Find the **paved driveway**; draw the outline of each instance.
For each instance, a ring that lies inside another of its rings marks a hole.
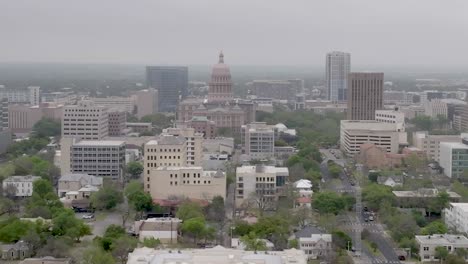
[[[83,237],[83,240],[91,240],[96,236],[102,236],[107,228],[109,226],[113,224],[116,225],[122,225],[122,216],[120,213],[112,212],[97,212],[94,219],[90,220],[84,219],[84,221],[90,225],[92,229],[92,235]],[[82,216],[89,213],[76,213],[76,217],[82,220]],[[127,224],[128,226],[128,222],[127,220]]]

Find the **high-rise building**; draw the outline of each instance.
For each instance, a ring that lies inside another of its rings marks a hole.
[[[147,115],[150,115],[158,112],[159,110],[159,101],[158,103],[159,94],[158,90],[157,90],[150,88],[148,89],[141,90],[137,92],[136,93],[136,98],[137,114],[136,114],[139,119]]]
[[[126,146],[124,141],[96,140],[84,140],[73,143],[70,149],[70,173],[83,173],[95,176],[109,178],[115,180],[122,180],[125,166],[125,154]]]
[[[30,86],[27,88],[29,92],[29,103],[31,106],[35,106],[40,104],[41,95],[40,94],[40,87],[38,86]]]
[[[188,67],[182,66],[146,66],[146,80],[147,88],[153,88],[158,90],[159,100],[159,111],[164,112],[174,112],[180,98],[185,98],[188,91]]]
[[[74,137],[86,140],[100,140],[107,136],[108,136],[108,115],[107,108],[94,104],[94,102],[84,100],[86,101],[81,101],[76,105],[65,105],[62,120],[62,137]]]
[[[347,110],[347,120],[375,120],[375,111],[378,110],[383,109],[383,85],[384,73],[375,73],[358,72],[354,73],[350,73],[348,77],[348,87]]]
[[[348,75],[351,67],[350,53],[341,52],[337,51],[334,51],[326,54],[326,86],[328,93],[328,99],[335,102],[338,101],[346,101],[347,97]]]
[[[230,70],[229,66],[226,64],[224,64],[224,56],[222,52],[219,55],[219,59],[218,64],[214,65],[212,71],[211,80],[209,84],[208,101],[230,101],[233,97],[232,88],[232,84]]]
[[[8,118],[9,116],[8,105],[8,99],[6,98],[0,98],[0,131],[8,128],[9,124]]]
[[[123,131],[126,127],[126,113],[124,110],[116,109],[110,109],[108,112],[108,118],[109,122],[108,127],[108,135],[111,136],[121,136],[123,133]]]

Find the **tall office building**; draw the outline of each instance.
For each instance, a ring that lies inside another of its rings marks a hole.
[[[345,101],[347,96],[348,75],[350,71],[350,53],[341,52],[337,51],[334,51],[326,54],[326,86],[328,94],[328,99],[331,101]]]
[[[186,97],[188,88],[188,67],[178,66],[146,66],[146,83],[148,88],[153,88],[158,90],[159,102],[159,111],[164,112],[174,112],[178,103],[179,97],[184,98]]]
[[[347,116],[347,120],[374,120],[376,110],[383,109],[383,85],[384,73],[363,73],[350,73],[348,76],[348,83]]]
[[[76,105],[65,105],[62,120],[62,137],[74,138],[79,138],[85,140],[101,140],[108,135],[108,115],[107,108],[95,104],[91,101],[81,101]]]

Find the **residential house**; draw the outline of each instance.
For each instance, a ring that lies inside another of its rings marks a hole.
[[[1,251],[1,260],[16,260],[20,259],[21,260],[27,258],[31,256],[31,249],[27,243],[23,241],[18,241],[17,243],[13,244],[4,244],[0,245]]]
[[[28,197],[32,196],[33,190],[33,182],[41,178],[42,177],[29,175],[27,176],[11,176],[3,180],[3,184],[2,185],[4,192],[4,194],[9,195],[11,195],[17,197]]]
[[[378,184],[384,185],[392,187],[402,186],[403,184],[403,176],[395,175],[391,176],[378,176],[377,181]]]
[[[90,197],[91,193],[98,191],[102,187],[103,183],[103,178],[86,174],[65,174],[59,179],[58,186],[58,196],[62,198],[66,198],[65,200],[71,201],[72,200],[86,199]]]
[[[421,259],[421,262],[431,262],[440,260],[436,256],[436,247],[445,247],[449,253],[454,253],[456,249],[468,249],[468,240],[465,236],[461,235],[443,234],[435,234],[433,235],[425,235],[415,236],[415,240],[419,246],[419,255]]]
[[[308,259],[326,258],[332,251],[332,235],[327,233],[322,232],[321,230],[316,227],[312,226],[308,226],[295,233],[295,237],[299,243],[299,248],[307,255]]]

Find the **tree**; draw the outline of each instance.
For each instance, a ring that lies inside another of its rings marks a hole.
[[[220,223],[224,221],[226,216],[225,209],[224,198],[220,196],[217,196],[213,197],[212,202],[206,207],[206,211],[207,219],[215,222]]]
[[[342,170],[343,169],[339,166],[335,164],[332,164],[328,166],[328,169],[331,176],[337,178],[341,174]]]
[[[112,245],[112,249],[111,253],[117,261],[123,264],[127,263],[128,258],[128,254],[133,251],[136,247],[138,242],[136,238],[127,236],[128,235],[123,235],[125,236],[121,236],[114,241]]]
[[[370,171],[368,175],[368,178],[371,182],[376,183],[377,183],[377,180],[380,175],[380,172],[376,171]]]
[[[409,170],[414,173],[418,173],[423,171],[425,169],[426,161],[425,159],[421,157],[414,153],[413,153],[404,158],[404,161]]]
[[[43,199],[46,198],[47,195],[51,193],[55,193],[53,187],[49,181],[44,179],[39,179],[33,182],[33,191],[38,197]]]
[[[310,222],[312,214],[312,210],[310,208],[306,207],[300,207],[296,209],[292,216],[292,223],[296,226],[301,229],[306,226]]]
[[[431,200],[431,201],[428,206],[428,208],[429,212],[434,213],[440,214],[444,208],[445,208],[448,206],[450,197],[448,193],[445,191],[441,192],[439,192],[436,198]]]
[[[258,237],[254,232],[250,232],[250,233],[241,237],[240,240],[244,245],[245,246],[245,250],[252,251],[262,251],[267,250],[266,243],[266,242]]]
[[[57,258],[64,258],[69,256],[69,251],[73,244],[71,240],[64,237],[50,237],[45,241],[47,241],[45,245],[41,248],[38,251],[37,255],[43,257],[47,256],[51,256]]]
[[[114,264],[115,262],[111,254],[99,248],[93,247],[88,247],[83,253],[76,257],[77,261],[77,263],[84,264]]]
[[[107,210],[115,208],[117,205],[123,202],[123,197],[122,193],[115,189],[110,187],[104,187],[99,190],[99,191],[92,194],[90,199],[92,204],[96,209],[101,210]]]
[[[201,206],[196,203],[188,201],[181,203],[176,213],[177,218],[182,219],[180,220],[185,221],[192,218],[203,218],[204,216]]]
[[[10,243],[18,241],[18,240],[29,232],[29,230],[33,230],[34,228],[34,224],[28,221],[20,221],[19,219],[15,218],[11,218],[6,221],[7,224],[3,225],[4,226],[0,225],[0,241],[7,243]]]
[[[0,216],[4,214],[6,214],[11,215],[17,211],[18,209],[17,205],[10,199],[6,198],[0,198]]]
[[[371,249],[375,252],[377,252],[378,247],[377,243],[373,242],[371,242],[370,245]]]
[[[293,239],[289,241],[289,248],[292,248],[299,249],[299,243],[298,239]]]
[[[418,115],[420,116],[417,116],[411,120],[411,123],[415,124],[418,130],[431,131],[433,127],[433,123],[431,117],[423,115]]]
[[[314,195],[313,206],[313,208],[317,209],[320,213],[324,214],[328,213],[337,214],[341,211],[345,209],[345,201],[337,193],[331,192],[321,192]]]
[[[445,234],[446,232],[447,234],[448,229],[447,227],[442,221],[438,220],[430,223],[421,230],[422,235]]]
[[[63,210],[60,214],[55,217],[52,222],[53,223],[52,228],[52,234],[55,236],[67,236],[74,241],[78,241],[83,236],[92,234],[90,227],[81,220],[76,218],[74,212],[71,210]]]
[[[341,249],[351,249],[352,247],[352,241],[351,237],[342,231],[338,230],[332,232],[332,238],[333,244],[337,247]]]
[[[440,259],[441,264],[442,262],[442,261],[446,259],[449,254],[449,252],[446,247],[442,246],[437,246],[435,249],[435,258]]]
[[[150,238],[144,238],[143,242],[143,246],[146,247],[151,248],[155,248],[161,244],[161,241],[158,239],[156,239],[152,237]]]
[[[204,218],[202,217],[196,217],[194,218],[190,218],[182,223],[182,227],[181,228],[182,232],[186,233],[192,236],[193,238],[194,243],[196,243],[197,239],[202,235],[206,227],[206,223]]]
[[[393,204],[395,199],[393,194],[392,191],[391,187],[390,187],[383,185],[376,184],[374,183],[375,184],[370,184],[366,186],[363,190],[362,196],[364,201],[366,201],[369,207],[374,209],[378,209],[383,201],[387,201]]]
[[[34,133],[34,136],[38,137],[43,138],[58,136],[61,134],[61,123],[52,119],[46,118],[42,118],[42,119],[35,123],[32,129]]]
[[[131,178],[136,179],[138,179],[141,175],[144,169],[142,163],[134,161],[128,163],[126,169],[127,167],[127,171],[131,176]]]

